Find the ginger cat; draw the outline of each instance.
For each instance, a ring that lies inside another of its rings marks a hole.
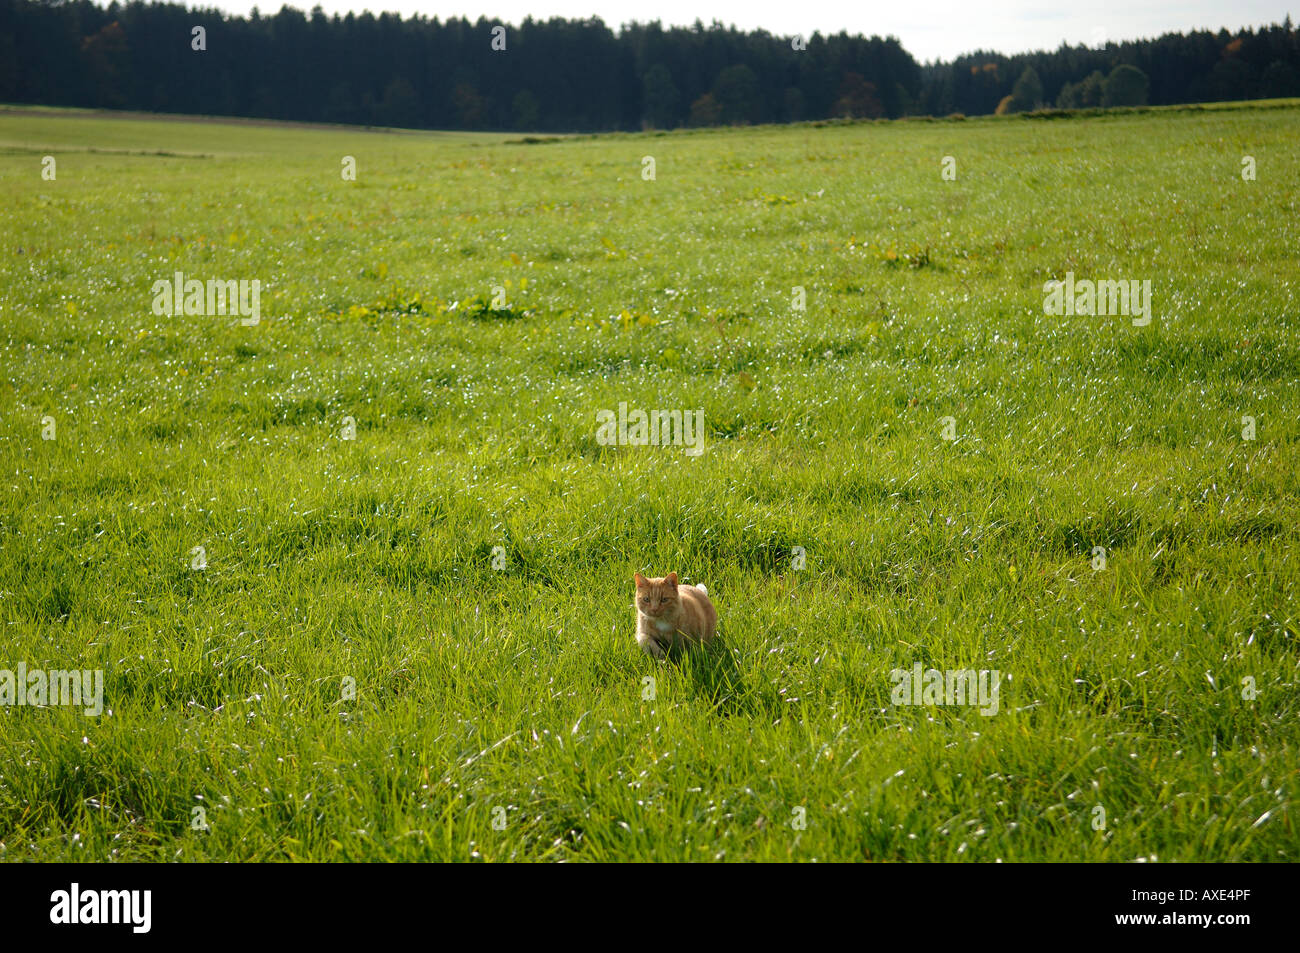
[[[679,644],[706,643],[716,635],[717,615],[704,586],[679,585],[675,571],[662,578],[647,578],[636,572],[637,641],[644,651],[656,658],[664,658],[668,650]]]

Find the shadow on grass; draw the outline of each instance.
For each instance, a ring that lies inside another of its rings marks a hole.
[[[718,714],[756,714],[768,708],[763,689],[754,689],[746,680],[736,662],[734,654],[718,636],[708,645],[676,650],[669,655],[669,659],[694,686],[697,696],[707,700]]]

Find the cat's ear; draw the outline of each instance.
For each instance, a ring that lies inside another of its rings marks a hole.
[[[670,586],[675,588],[678,584],[678,579],[676,571],[669,573],[665,578],[665,582]]]
[[[637,571],[634,575],[635,583],[637,588],[643,588],[647,582],[646,578]]]

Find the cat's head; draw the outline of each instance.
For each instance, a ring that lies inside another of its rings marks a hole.
[[[636,607],[639,612],[651,618],[656,618],[673,615],[680,606],[680,598],[678,592],[678,580],[676,572],[671,572],[664,578],[648,578],[639,573],[635,573],[636,591]]]

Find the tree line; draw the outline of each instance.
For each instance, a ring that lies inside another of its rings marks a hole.
[[[596,131],[828,119],[1013,112],[1042,108],[1176,103],[1300,95],[1300,43],[1290,21],[1255,31],[1173,34],[1094,49],[1080,46],[1015,56],[979,52],[922,66],[892,37],[839,34],[787,37],[715,24],[679,27],[634,23],[615,31],[598,19],[528,19],[518,24],[363,13],[341,16],[284,7],[273,15],[240,17],[174,3],[97,4],[88,0],[0,0],[0,102],[440,129]]]
[[[979,51],[924,68],[924,91],[917,112],[930,115],[1003,113],[1043,108],[1090,108],[1117,105],[1166,105],[1300,96],[1300,37],[1288,16],[1284,23],[1232,33],[1225,30],[1167,34],[1155,39],[1111,43],[1099,48],[1061,46],[1058,50],[1009,56]]]

